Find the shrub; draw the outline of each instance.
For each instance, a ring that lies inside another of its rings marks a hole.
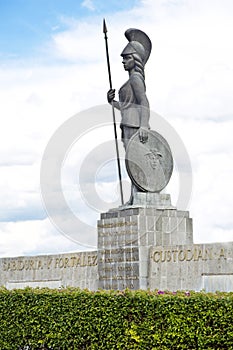
[[[209,293],[179,292],[175,293],[159,291],[103,291],[93,292],[71,288],[61,290],[39,289],[29,289],[9,291],[3,288],[0,292],[0,349],[7,350],[31,349],[46,349],[63,350],[80,349],[103,350],[126,349],[158,350],[173,349],[202,350],[233,349],[233,293]]]

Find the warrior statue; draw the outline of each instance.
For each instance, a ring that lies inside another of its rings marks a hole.
[[[150,115],[149,104],[146,94],[144,67],[150,55],[152,45],[150,39],[143,31],[136,29],[128,29],[124,34],[129,42],[122,52],[121,55],[123,58],[122,62],[125,70],[128,71],[129,78],[119,91],[119,102],[115,100],[115,89],[109,89],[107,96],[108,102],[111,104],[121,112],[121,122],[120,126],[122,131],[122,141],[126,151],[129,140],[138,130],[140,142],[144,143],[148,141],[149,120]],[[140,190],[132,183],[132,192],[130,200],[127,204],[131,204],[133,199],[133,193]]]
[[[173,160],[170,148],[166,140],[157,132],[150,129],[149,122],[150,114],[149,103],[146,94],[144,67],[150,55],[152,46],[149,38],[143,31],[136,29],[128,29],[124,34],[129,42],[122,52],[124,70],[128,71],[129,78],[119,90],[119,101],[115,101],[115,89],[110,88],[107,94],[107,99],[110,104],[121,112],[121,121],[122,139],[126,153],[126,168],[132,183],[130,200],[122,207],[141,204],[148,205],[158,202],[159,194],[161,190],[165,188],[171,177],[173,168]]]

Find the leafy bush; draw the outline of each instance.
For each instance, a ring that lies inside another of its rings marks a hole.
[[[158,291],[104,291],[92,292],[72,288],[61,290],[39,289],[10,290],[0,289],[0,350],[37,349],[72,350],[70,349],[112,350],[116,349],[169,350],[187,349],[210,350],[224,349],[229,350],[233,349],[233,293],[211,293],[179,292],[175,293]]]

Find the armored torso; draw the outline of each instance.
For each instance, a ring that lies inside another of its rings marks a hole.
[[[128,81],[120,88],[119,93],[119,101],[122,119],[121,121],[121,125],[125,125],[135,127],[140,127],[140,105],[139,105],[134,93],[133,86],[133,80],[138,79],[142,81],[144,86],[145,86],[144,81],[140,74],[136,72],[130,76],[130,77]]]

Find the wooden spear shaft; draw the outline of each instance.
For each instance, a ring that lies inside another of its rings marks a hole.
[[[112,105],[113,124],[114,126],[114,132],[116,149],[117,159],[118,172],[120,188],[121,202],[123,206],[124,203],[123,193],[122,182],[121,168],[120,164],[119,151],[117,137],[116,121],[115,112],[114,106],[112,101],[111,105]],[[110,89],[112,89],[112,84],[111,73],[110,64],[108,47],[107,28],[106,23],[104,18],[103,23],[103,31],[105,40],[106,52],[107,63],[109,80]]]

